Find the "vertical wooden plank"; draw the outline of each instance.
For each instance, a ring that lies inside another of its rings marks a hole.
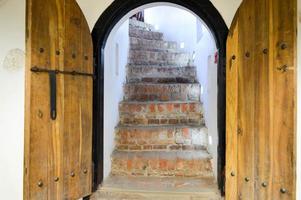
[[[270,0],[270,13],[271,17],[270,24],[270,45],[273,50],[273,53],[270,58],[271,78],[271,89],[273,93],[273,99],[270,104],[273,108],[273,116],[272,120],[273,132],[272,142],[273,152],[273,176],[272,199],[288,199],[292,200],[296,198],[295,196],[296,172],[295,166],[296,128],[296,47],[296,35],[297,25],[296,21],[297,17],[296,7],[296,0],[289,0],[285,1],[277,0]]]
[[[64,151],[68,156],[65,160],[64,166],[66,179],[65,184],[65,193],[67,198],[81,197],[90,194],[92,181],[91,167],[92,159],[92,81],[92,77],[66,76],[64,78],[64,124]],[[64,70],[69,71],[73,71],[74,70],[89,73],[93,73],[92,66],[92,44],[89,29],[87,23],[82,14],[77,4],[72,0],[66,0],[66,9],[65,52],[65,61]],[[77,112],[77,116],[73,114]]]
[[[57,186],[54,182],[54,176],[59,168],[60,162],[57,158],[58,152],[55,151],[55,144],[58,140],[56,132],[57,122],[50,120],[49,97],[49,78],[47,74],[37,74],[31,73],[30,68],[34,66],[42,66],[49,69],[55,69],[59,64],[58,58],[56,57],[54,49],[59,48],[59,39],[62,29],[63,20],[60,15],[63,11],[63,2],[27,0],[27,26],[26,35],[27,55],[26,78],[26,106],[25,110],[26,114],[25,137],[25,158],[24,199],[55,199],[59,196],[60,192]]]
[[[254,198],[267,200],[271,199],[271,187],[272,183],[271,164],[271,159],[272,149],[270,143],[271,139],[270,118],[271,113],[269,104],[271,96],[269,78],[269,52],[271,51],[269,48],[269,4],[268,0],[255,0],[256,9],[255,18],[255,24],[256,28],[254,32],[255,36],[255,58],[254,62],[255,74],[254,80],[255,86],[255,124],[254,136],[255,140],[255,194]]]
[[[226,90],[227,91],[226,98],[226,153],[226,199],[233,200],[237,199],[238,194],[237,191],[237,171],[238,173],[237,164],[237,114],[238,92],[238,69],[239,65],[238,48],[238,26],[239,26],[237,18],[240,11],[238,11],[232,23],[227,41],[227,54],[226,83],[227,81]]]
[[[238,193],[239,199],[246,199],[254,200],[255,165],[254,158],[255,153],[254,128],[255,90],[255,70],[254,66],[255,54],[255,36],[254,32],[255,28],[255,2],[251,0],[249,1],[244,1],[241,7],[239,20],[239,37],[238,42],[240,46],[239,49],[239,56],[241,59],[240,65],[238,71],[238,153]]]

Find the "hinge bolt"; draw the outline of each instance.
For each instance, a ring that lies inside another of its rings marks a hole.
[[[37,185],[39,186],[37,187],[43,187],[43,183],[40,179]]]
[[[263,182],[262,185],[262,187],[267,187],[269,185],[265,182]]]
[[[280,191],[280,192],[284,194],[288,192],[287,191],[285,188],[281,188]]]

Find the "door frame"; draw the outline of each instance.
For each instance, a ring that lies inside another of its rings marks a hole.
[[[103,181],[103,172],[104,132],[103,128],[104,108],[104,51],[108,37],[115,25],[129,12],[141,6],[152,3],[170,3],[178,5],[188,9],[202,19],[211,31],[215,39],[216,46],[219,54],[218,63],[218,114],[218,134],[219,138],[218,145],[218,184],[221,191],[224,192],[225,178],[224,174],[226,157],[225,153],[226,125],[226,48],[226,42],[228,34],[228,28],[225,22],[219,12],[209,0],[142,0],[138,1],[134,0],[115,0],[102,14],[93,28],[92,35],[94,50],[94,67],[96,78],[94,82],[93,91],[93,157],[94,167],[93,188],[94,192]]]

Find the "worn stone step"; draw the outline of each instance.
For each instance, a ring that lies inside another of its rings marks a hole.
[[[131,50],[130,48],[129,52],[128,61],[129,64],[144,65],[176,65],[181,66],[186,65],[188,64],[191,57],[192,56],[188,53],[184,52],[170,52],[158,51],[138,50]]]
[[[118,126],[116,129],[116,149],[121,150],[145,151],[166,150],[184,150],[182,151],[191,150],[206,150],[208,143],[208,131],[206,127],[200,126],[173,125],[172,125],[165,125],[161,126]]]
[[[178,51],[178,46],[177,42],[170,41],[154,40],[143,39],[143,38],[130,37],[129,39],[130,43],[130,49],[133,50],[140,50],[159,51],[174,52]]]
[[[142,65],[127,65],[127,82],[130,83],[140,83],[138,82],[153,83],[198,83],[197,76],[197,71],[195,66],[186,66],[182,67],[168,66],[156,66],[152,65],[148,66]]]
[[[139,21],[135,19],[129,19],[129,26],[130,30],[132,28],[137,28],[143,30],[154,31],[155,29],[153,25],[151,24],[146,23],[141,21]]]
[[[200,85],[198,84],[183,83],[181,84],[177,83],[173,84],[163,84],[143,83],[128,83],[124,85],[124,100],[129,101],[200,101]]]
[[[162,32],[158,32],[154,31],[144,30],[140,28],[132,27],[130,27],[129,30],[129,36],[132,37],[147,39],[152,40],[161,40],[162,42],[164,34]]]
[[[179,124],[192,125],[204,125],[204,121],[202,104],[199,102],[130,102],[124,101],[119,104],[120,122],[121,125],[175,125]]]
[[[103,183],[99,190],[92,195],[91,200],[220,200],[224,199],[221,196],[214,178],[196,178],[174,177],[138,177],[116,176],[109,176]]]
[[[195,151],[141,151],[135,151],[137,152],[129,151],[119,151],[115,150],[112,154],[111,158],[112,160],[112,168],[111,175],[118,175],[149,176],[161,177],[164,176],[171,177],[175,176],[184,177],[213,177],[213,173],[211,159],[212,159],[208,152],[203,150]]]

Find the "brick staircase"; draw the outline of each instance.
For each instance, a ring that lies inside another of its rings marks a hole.
[[[221,199],[214,179],[211,158],[207,150],[208,140],[207,130],[204,123],[202,104],[200,100],[200,86],[197,80],[195,66],[188,66],[190,55],[184,52],[179,51],[177,43],[163,40],[163,33],[155,32],[152,25],[134,20],[130,20],[129,34],[130,38],[130,46],[127,70],[127,81],[124,87],[124,100],[119,104],[120,122],[116,129],[116,147],[112,155],[112,165],[111,176],[105,181],[100,189],[95,195],[94,199],[142,199],[209,199],[214,200]]]

